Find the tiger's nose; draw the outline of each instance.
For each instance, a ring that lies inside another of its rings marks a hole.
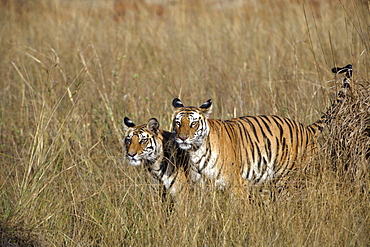
[[[133,157],[138,153],[134,152],[128,152],[127,155],[131,157]]]
[[[179,135],[179,138],[183,141],[185,141],[187,138],[187,136],[181,135]]]

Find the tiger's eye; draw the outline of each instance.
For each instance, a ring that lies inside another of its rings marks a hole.
[[[194,122],[192,122],[191,125],[192,128],[198,125],[198,121]]]
[[[147,141],[147,139],[145,138],[140,140],[140,144],[145,144]]]

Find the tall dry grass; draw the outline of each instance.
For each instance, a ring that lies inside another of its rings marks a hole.
[[[369,6],[367,1],[295,1],[281,0],[246,1],[234,8],[213,8],[207,4],[191,5],[184,2],[164,6],[163,16],[147,11],[131,13],[118,22],[114,20],[113,0],[99,1],[40,0],[36,1],[2,1],[0,17],[0,71],[1,75],[0,134],[0,229],[1,245],[48,246],[168,246],[368,246],[370,238],[369,164],[366,155],[369,145],[368,127],[369,105]],[[289,117],[308,124],[316,120],[330,103],[340,83],[330,72],[330,67],[352,63],[355,70],[353,92],[333,124],[323,135],[321,153],[295,175],[294,181],[301,185],[288,188],[290,194],[267,202],[258,193],[250,200],[239,200],[226,193],[213,191],[188,194],[173,208],[168,202],[160,203],[151,195],[145,172],[124,162],[121,139],[123,118],[126,114],[138,124],[156,116],[165,130],[170,128],[173,97],[180,97],[183,102],[198,105],[212,97],[214,104],[214,117],[224,119],[239,115],[272,114]]]

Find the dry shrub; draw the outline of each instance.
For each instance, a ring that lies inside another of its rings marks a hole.
[[[369,81],[357,79],[359,80],[354,80],[351,90],[348,95],[343,104],[338,110],[332,124],[329,126],[326,138],[326,142],[322,152],[327,153],[327,154],[332,163],[332,168],[345,180],[365,181],[369,179],[370,165],[370,85]]]

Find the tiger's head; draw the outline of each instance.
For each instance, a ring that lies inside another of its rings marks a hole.
[[[177,98],[175,98],[172,103],[172,104],[175,109],[173,116],[173,121],[172,125],[175,136],[175,140],[178,144],[181,149],[188,150],[192,148],[197,149],[203,144],[205,139],[209,133],[209,127],[207,121],[208,117],[212,110],[212,103],[211,99],[210,99],[199,107],[184,107],[183,103]]]
[[[161,154],[161,145],[160,136],[159,123],[156,118],[151,118],[146,125],[141,125],[137,126],[127,117],[124,118],[124,123],[126,127],[126,133],[124,139],[124,144],[126,152],[126,157],[131,165],[136,166],[142,165],[146,160],[153,162],[157,160]]]

